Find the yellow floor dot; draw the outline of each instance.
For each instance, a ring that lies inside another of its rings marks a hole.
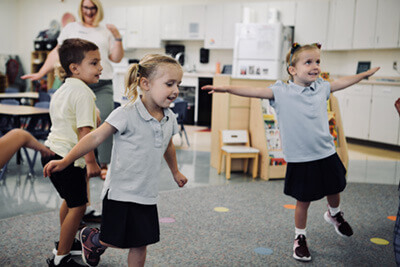
[[[388,245],[389,243],[390,242],[386,240],[381,238],[371,238],[370,240],[371,242],[376,244],[379,245]]]
[[[395,221],[396,221],[396,216],[388,216],[387,218],[390,220]]]
[[[215,206],[214,211],[221,212],[227,212],[230,210],[228,208],[222,207],[216,207]]]
[[[290,209],[295,209],[296,206],[291,204],[287,204],[283,206],[285,207],[283,208]]]

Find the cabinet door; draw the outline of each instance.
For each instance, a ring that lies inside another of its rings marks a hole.
[[[302,44],[306,44],[319,42],[326,45],[326,39],[328,27],[328,20],[329,2],[326,0],[314,0],[312,1],[298,1],[296,10],[295,31],[295,36],[294,41]],[[321,47],[324,49],[324,46]]]
[[[352,48],[353,34],[354,15],[355,5],[355,0],[334,0],[330,2],[329,19],[329,23],[328,27],[329,29],[329,33],[327,37],[327,50],[348,50]]]
[[[183,39],[196,40],[204,40],[204,33],[205,5],[189,5],[187,6],[183,6]]]
[[[279,11],[279,19],[282,23],[283,25],[288,26],[293,26],[295,25],[296,7],[296,2],[294,1],[270,1],[272,2],[268,2],[268,7],[269,9],[273,8]]]
[[[377,0],[357,0],[356,3],[355,18],[354,29],[353,44],[353,48],[358,49],[366,49],[374,47],[375,35],[376,18]]]
[[[344,102],[343,111],[343,125],[346,137],[350,137],[359,139],[368,140],[369,130],[371,104],[372,90],[372,85],[357,84],[345,89],[345,95],[343,98]]]
[[[234,45],[235,33],[235,24],[241,22],[241,15],[242,13],[240,4],[217,4],[213,5],[207,5],[206,9],[205,22],[205,39],[204,44],[205,48],[216,49],[214,48],[225,49],[233,49]]]
[[[135,14],[128,17],[127,22],[126,45],[127,48],[160,48],[161,46],[159,17],[160,17],[160,6],[135,6],[127,9],[129,14]]]
[[[183,10],[182,6],[178,5],[162,5],[161,8],[161,39],[168,40],[178,40],[183,38],[183,29],[182,25],[183,21]]]
[[[399,47],[399,38],[400,16],[400,0],[388,0],[382,1],[378,1],[377,18],[376,29],[375,48],[394,48]]]
[[[370,130],[369,140],[374,141],[396,145],[398,143],[399,125],[399,115],[394,107],[394,101],[400,97],[400,88],[393,86],[377,85],[373,85],[372,102],[371,109],[370,126]]]

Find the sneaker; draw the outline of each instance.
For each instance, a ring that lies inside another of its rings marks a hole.
[[[101,223],[101,214],[98,213],[94,210],[91,211],[83,216],[83,221],[87,222],[100,223]]]
[[[296,260],[303,261],[311,261],[311,256],[307,246],[306,237],[303,235],[297,235],[299,236],[295,239],[293,249],[293,256]]]
[[[90,266],[97,266],[100,260],[100,257],[104,252],[107,247],[102,246],[102,247],[95,246],[92,242],[92,238],[94,235],[99,233],[99,229],[95,228],[92,228],[86,227],[80,231],[80,240],[82,247],[82,258],[85,264],[86,264]]]
[[[60,265],[55,265],[54,262],[54,257],[53,259],[49,259],[49,257],[46,261],[48,265],[48,266],[53,267],[57,266],[60,267],[65,267],[69,266],[74,267],[81,267],[86,265],[82,265],[76,262],[71,258],[71,254],[70,254],[63,258],[59,264]]]
[[[341,236],[346,237],[353,235],[353,231],[350,225],[344,220],[343,216],[343,212],[338,212],[335,216],[331,216],[330,212],[328,210],[326,213],[325,211],[324,217],[325,221],[331,224],[335,227],[336,232]]]
[[[78,256],[82,254],[82,247],[80,241],[76,239],[75,238],[71,248],[70,253],[73,256]],[[54,255],[57,255],[58,248],[59,242],[58,240],[56,243],[55,241],[55,247],[52,252],[53,252]]]

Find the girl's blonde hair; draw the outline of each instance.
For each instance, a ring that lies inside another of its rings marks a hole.
[[[139,63],[131,64],[125,77],[125,95],[132,103],[136,100],[138,96],[138,92],[137,88],[140,84],[141,78],[146,78],[150,80],[154,78],[160,65],[164,65],[169,64],[175,65],[177,67],[182,68],[178,61],[173,58],[169,56],[158,54],[148,54],[141,59]]]
[[[289,80],[293,81],[293,76],[290,74],[289,69],[290,66],[295,66],[297,63],[299,59],[299,56],[302,52],[316,49],[319,50],[320,48],[320,44],[314,43],[316,44],[309,44],[302,46],[298,45],[298,47],[294,47],[294,46],[289,50],[286,56],[286,59],[287,71],[289,75]]]
[[[93,25],[95,27],[97,27],[104,17],[104,13],[101,2],[98,0],[91,0],[92,3],[96,6],[97,10]],[[84,0],[81,0],[80,5],[78,11],[78,15],[82,23],[84,23],[84,19],[82,11],[83,4]]]

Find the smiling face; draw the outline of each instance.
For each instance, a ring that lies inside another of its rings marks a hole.
[[[81,9],[83,21],[86,25],[91,26],[95,26],[95,21],[98,9],[97,9],[96,5],[93,4],[91,0],[85,0],[82,2]]]
[[[320,52],[318,48],[313,49],[305,50],[299,53],[297,61],[294,66],[289,66],[289,72],[293,78],[293,82],[298,85],[306,87],[308,86],[318,78],[321,71],[320,64]]]
[[[145,78],[141,83],[141,87],[144,91],[144,95],[142,99],[143,102],[146,106],[160,109],[164,108],[168,108],[173,101],[178,97],[179,93],[179,86],[181,82],[183,74],[182,70],[179,66],[172,64],[160,64],[157,69],[153,77],[149,79]]]
[[[77,78],[83,81],[87,84],[91,84],[96,83],[99,81],[102,69],[103,69],[100,63],[100,55],[99,50],[93,50],[85,53],[85,56],[81,63],[79,64],[74,63],[70,65],[71,73],[72,71],[72,76],[70,77]]]

